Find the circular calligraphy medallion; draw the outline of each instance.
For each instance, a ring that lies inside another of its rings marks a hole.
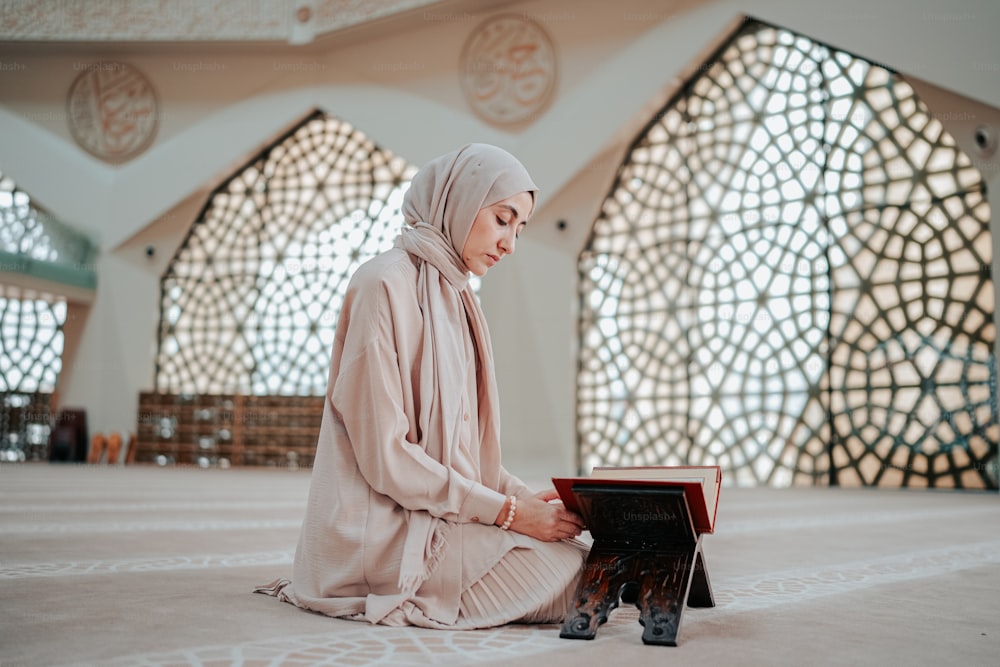
[[[94,156],[111,163],[122,163],[139,155],[153,142],[158,124],[158,104],[152,85],[144,75],[132,66],[115,62],[101,62],[85,66],[70,88],[67,101],[68,120],[71,133],[78,144]]]
[[[539,24],[522,15],[503,14],[491,18],[476,28],[468,38],[462,50],[460,72],[462,89],[468,103],[481,118],[496,125],[508,126],[532,120],[538,116],[552,98],[556,86],[557,64],[556,49],[551,39]]]

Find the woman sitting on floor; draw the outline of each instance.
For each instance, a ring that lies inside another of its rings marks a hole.
[[[337,327],[327,395],[305,516],[291,576],[259,589],[297,606],[332,616],[384,624],[456,629],[482,628],[513,622],[562,622],[587,553],[577,537],[583,521],[556,502],[554,490],[535,494],[501,466],[498,399],[490,337],[481,308],[468,282],[470,272],[481,276],[515,248],[516,239],[534,210],[537,189],[521,163],[506,151],[490,145],[472,144],[431,161],[416,174],[403,202],[406,227],[393,248],[361,266],[350,281]]]

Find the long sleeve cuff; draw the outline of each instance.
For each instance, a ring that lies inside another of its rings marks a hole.
[[[463,504],[458,519],[463,522],[472,522],[493,525],[506,500],[506,496],[481,484],[474,484]]]

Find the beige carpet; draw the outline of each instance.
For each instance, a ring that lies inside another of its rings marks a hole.
[[[635,608],[619,608],[593,641],[559,639],[557,626],[512,626],[472,633],[387,628],[318,616],[251,592],[252,586],[288,574],[308,485],[309,471],[133,467],[119,468],[37,464],[0,465],[0,666],[21,665],[337,665],[544,665],[548,667],[592,665],[1000,665],[1000,497],[995,493],[829,489],[723,489],[716,533],[703,542],[718,607],[685,610],[677,647],[643,646]]]

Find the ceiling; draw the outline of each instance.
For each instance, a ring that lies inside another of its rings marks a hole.
[[[424,20],[447,20],[450,12],[461,11],[460,3],[437,0],[95,0],[77,1],[55,0],[0,0],[0,40],[11,42],[58,43],[87,42],[218,42],[284,42],[290,44],[307,44],[318,38],[380,20],[419,12]]]

